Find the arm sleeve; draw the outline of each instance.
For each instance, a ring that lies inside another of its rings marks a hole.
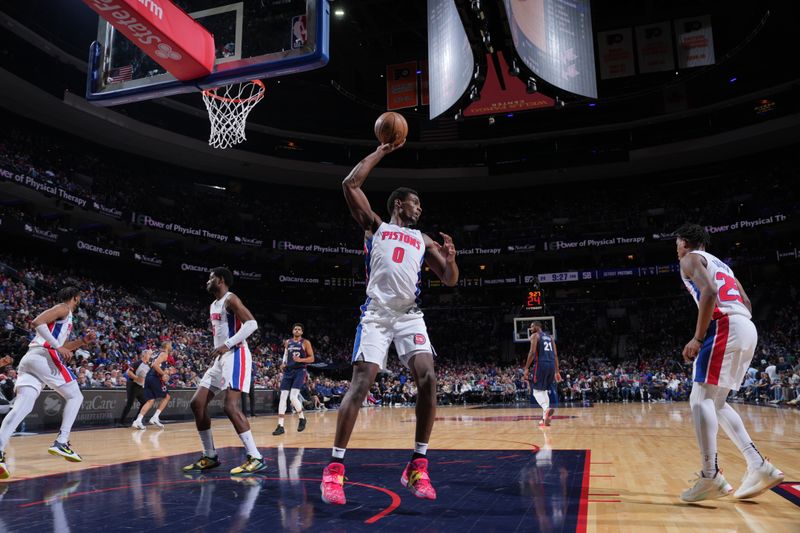
[[[286,346],[284,351],[282,359],[283,364],[287,364],[288,360],[288,346]]]
[[[241,343],[253,333],[257,330],[258,326],[256,320],[249,320],[245,322],[237,333],[226,341],[225,344],[228,348],[232,348],[237,345]]]
[[[41,324],[34,329],[43,339],[45,339],[49,347],[56,349],[62,346],[58,342],[52,335],[50,330],[47,324]]]

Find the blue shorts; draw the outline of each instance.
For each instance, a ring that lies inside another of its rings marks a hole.
[[[539,363],[535,367],[533,373],[530,378],[531,389],[542,391],[549,391],[551,388],[555,380],[555,364]]]
[[[292,369],[286,368],[280,386],[280,390],[302,389],[305,382],[307,373],[305,368],[298,368]]]
[[[146,400],[160,399],[166,397],[167,393],[167,389],[166,384],[163,383],[159,375],[148,374],[145,379],[144,392],[145,401]]]

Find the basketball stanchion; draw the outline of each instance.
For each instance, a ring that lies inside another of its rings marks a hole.
[[[248,115],[255,105],[264,97],[266,88],[262,81],[258,80],[249,81],[205,90],[202,92],[203,100],[208,111],[211,127],[209,145],[215,148],[227,149],[246,140],[245,128]]]

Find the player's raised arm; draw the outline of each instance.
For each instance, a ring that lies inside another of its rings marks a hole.
[[[451,237],[445,233],[440,233],[444,241],[441,245],[424,233],[423,236],[426,248],[425,260],[427,264],[445,285],[452,287],[456,285],[459,277],[459,271],[456,261],[456,250]]]
[[[716,285],[713,281],[709,272],[704,263],[704,259],[699,254],[686,254],[680,261],[681,272],[694,283],[700,292],[700,297],[698,303],[698,315],[694,337],[686,345],[683,351],[684,360],[688,362],[696,357],[704,340],[713,315],[716,299]]]
[[[364,230],[372,232],[376,231],[382,221],[379,215],[373,211],[366,196],[361,188],[372,169],[376,166],[385,155],[402,147],[404,143],[396,146],[388,143],[379,146],[375,151],[368,155],[357,164],[343,181],[342,186],[345,198],[352,216]]]

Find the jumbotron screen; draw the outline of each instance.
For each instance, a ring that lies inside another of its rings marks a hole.
[[[590,4],[590,0],[503,0],[515,49],[526,66],[539,78],[561,89],[587,97],[597,98],[597,91]]]
[[[430,119],[434,119],[452,107],[466,91],[472,78],[475,62],[470,44],[455,4],[453,0],[428,0],[428,61],[429,69]]]

